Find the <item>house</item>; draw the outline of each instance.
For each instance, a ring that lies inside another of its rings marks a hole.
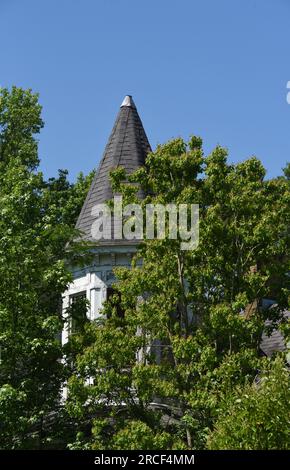
[[[117,167],[123,167],[128,175],[132,173],[145,163],[145,159],[151,148],[134,102],[131,96],[126,96],[122,103],[102,158],[77,221],[76,228],[81,231],[83,240],[92,242],[92,226],[94,221],[93,208],[98,204],[103,204],[113,198],[109,177],[110,171]],[[73,281],[63,295],[63,311],[65,316],[68,307],[79,298],[86,298],[90,304],[88,318],[92,320],[97,318],[104,302],[109,296],[112,291],[111,287],[114,280],[113,268],[117,266],[130,266],[132,257],[136,250],[137,243],[133,240],[125,240],[115,237],[112,232],[112,238],[98,241],[92,249],[94,253],[94,261],[83,269],[73,269]],[[70,328],[69,321],[62,333],[62,343],[67,343]]]
[[[96,205],[105,203],[113,198],[113,194],[110,183],[109,176],[111,170],[117,167],[123,167],[128,175],[144,165],[147,154],[152,151],[133,99],[129,95],[124,98],[103,155],[78,219],[76,226],[82,233],[82,239],[91,242],[95,241],[92,236],[92,227],[95,219],[94,210]],[[94,244],[92,250],[94,254],[93,261],[89,266],[73,270],[73,281],[63,295],[63,313],[65,317],[67,310],[78,298],[88,299],[90,307],[87,315],[89,319],[94,320],[99,316],[104,302],[112,293],[112,284],[114,280],[113,268],[117,266],[125,266],[130,267],[132,256],[136,251],[137,241],[118,238],[113,230],[110,237],[99,241]],[[261,353],[271,357],[274,351],[285,349],[284,339],[279,331],[274,331],[270,337],[263,335],[261,345]],[[71,328],[70,320],[62,333],[62,343],[66,344]]]

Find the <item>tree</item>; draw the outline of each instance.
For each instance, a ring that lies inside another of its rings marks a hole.
[[[65,172],[60,172],[59,178],[45,182],[41,173],[37,171],[39,162],[38,155],[38,144],[36,137],[43,125],[38,97],[29,90],[13,87],[11,91],[2,88],[0,96],[0,279],[1,286],[0,299],[0,395],[1,407],[0,448],[36,447],[45,444],[46,440],[44,430],[53,414],[59,411],[61,387],[64,379],[64,367],[61,361],[62,355],[59,333],[63,326],[61,311],[61,295],[71,278],[67,265],[66,243],[75,236],[74,224],[76,207],[72,207],[72,198],[87,186],[87,180],[81,176],[75,186],[67,182]],[[79,198],[79,205],[85,196],[84,192]]]
[[[71,228],[74,228],[85,198],[88,191],[95,172],[94,170],[85,177],[82,172],[78,175],[75,184],[68,181],[68,170],[59,170],[58,178],[49,178],[47,182],[44,182],[43,201],[44,210],[54,211],[55,223],[65,225]]]
[[[140,185],[146,195],[142,204],[196,204],[200,207],[199,244],[195,250],[181,251],[181,239],[171,240],[168,236],[164,239],[144,240],[139,249],[130,269],[117,268],[116,295],[106,305],[103,311],[105,320],[88,324],[78,338],[78,352],[75,362],[75,370],[69,381],[69,395],[67,406],[69,413],[83,424],[72,448],[118,449],[121,441],[124,449],[135,448],[135,434],[127,431],[143,429],[145,446],[154,448],[160,436],[171,436],[162,441],[166,449],[183,448],[194,449],[205,448],[208,435],[223,411],[221,403],[239,387],[252,383],[263,362],[259,347],[265,320],[270,319],[269,331],[283,324],[283,312],[289,301],[289,216],[289,185],[285,179],[265,181],[265,171],[260,161],[254,158],[235,165],[228,163],[226,150],[218,146],[207,158],[203,155],[201,138],[192,137],[188,143],[179,138],[159,147],[147,157],[146,166],[127,178],[121,168],[112,173],[113,190],[123,193],[124,203],[137,201],[137,190]],[[263,307],[262,299],[275,296],[276,306],[270,310]],[[120,301],[124,316],[118,315]],[[86,431],[90,424],[91,432]],[[88,378],[92,384],[88,387]]]
[[[278,422],[282,423],[287,411],[287,386],[278,387],[277,376],[287,377],[282,363],[275,363],[268,372],[260,353],[259,346],[266,319],[272,320],[267,329],[269,334],[277,327],[283,330],[286,340],[290,334],[282,312],[289,304],[289,180],[285,177],[267,181],[261,164],[255,157],[237,165],[228,164],[225,150],[218,146],[207,158],[203,155],[201,139],[194,137],[187,143],[180,138],[167,143],[148,156],[146,165],[128,178],[119,167],[112,175],[113,190],[123,193],[124,203],[137,201],[137,190],[140,186],[146,196],[141,204],[200,204],[200,241],[195,250],[181,250],[182,239],[173,240],[167,235],[165,239],[143,240],[130,269],[117,269],[115,293],[104,307],[102,320],[88,322],[85,315],[86,303],[76,302],[69,313],[78,329],[65,348],[67,364],[62,363],[63,351],[58,338],[63,322],[61,311],[61,295],[71,278],[68,265],[85,262],[87,247],[75,241],[79,235],[74,226],[92,177],[80,175],[75,184],[69,183],[66,170],[60,170],[58,177],[45,181],[38,169],[39,161],[37,136],[43,125],[38,97],[30,91],[14,87],[0,92],[0,441],[0,448],[27,448],[64,446],[68,442],[70,448],[115,449],[193,449],[225,445],[225,433],[229,428],[238,431],[228,414],[228,410],[235,414],[237,422],[251,409],[255,411],[251,425],[255,426],[274,409],[275,415],[269,424],[272,435],[267,437],[257,431],[253,439],[249,439],[249,425],[242,434],[243,447],[286,448],[287,431],[278,433]],[[61,387],[69,376],[69,397],[64,410],[60,403]],[[263,307],[263,298],[275,298],[277,304],[269,310]],[[253,380],[263,374],[259,387],[253,387]],[[246,390],[250,401],[237,401]],[[271,394],[279,399],[272,408]]]
[[[283,170],[284,175],[288,181],[289,179],[290,181],[290,165],[289,161],[286,165],[285,169],[284,167]]]
[[[274,361],[263,364],[265,368],[261,374],[259,382],[237,389],[233,396],[227,397],[227,401],[224,405],[225,414],[220,416],[216,422],[214,430],[209,437],[208,442],[209,449],[264,450],[278,449],[283,450],[289,450],[290,434],[289,428],[290,416],[290,381],[289,370],[285,367],[284,362],[280,357]]]

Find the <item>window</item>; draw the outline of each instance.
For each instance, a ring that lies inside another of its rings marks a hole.
[[[121,300],[121,295],[118,291],[111,287],[107,287],[107,300],[116,310],[117,316],[120,318],[124,318],[124,310],[122,309]],[[110,314],[109,317],[111,316]]]
[[[74,334],[78,332],[87,320],[87,303],[86,292],[84,291],[71,295],[69,299],[69,333]]]

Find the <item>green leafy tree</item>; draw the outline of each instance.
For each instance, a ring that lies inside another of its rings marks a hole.
[[[286,180],[290,180],[290,163],[288,162],[286,166],[283,170],[284,176],[288,179]]]
[[[67,265],[65,245],[74,236],[75,210],[72,206],[72,200],[78,193],[77,205],[84,199],[87,181],[82,175],[75,186],[67,182],[65,172],[60,172],[59,178],[45,182],[41,173],[37,171],[39,162],[38,155],[38,142],[36,137],[43,125],[38,97],[29,90],[14,87],[10,90],[2,89],[0,95],[0,281],[1,285],[0,300],[0,397],[1,405],[0,436],[0,448],[36,447],[44,444],[49,438],[45,429],[52,416],[59,411],[61,387],[64,377],[64,367],[61,361],[62,353],[59,337],[63,324],[61,314],[61,295],[71,278]]]
[[[79,214],[81,210],[84,200],[90,186],[93,177],[96,171],[92,171],[88,176],[84,176],[82,172],[78,174],[75,184],[68,181],[68,170],[59,170],[58,178],[51,178],[45,183],[45,187],[43,193],[43,201],[44,209],[48,210],[52,213],[54,211],[55,222],[69,227],[74,228]]]
[[[224,407],[224,414],[218,417],[214,430],[208,438],[208,449],[265,450],[271,450],[276,449],[285,450],[289,450],[290,444],[290,380],[289,370],[285,366],[284,361],[279,358],[272,362],[263,364],[265,368],[262,372],[258,382],[251,385],[247,385],[236,390],[234,395],[227,397]]]
[[[138,201],[136,191],[140,185],[146,195],[143,204],[199,204],[200,209],[199,244],[195,250],[181,250],[182,239],[172,240],[168,236],[164,239],[146,240],[141,244],[130,269],[117,268],[116,294],[104,308],[103,313],[108,319],[88,324],[78,339],[78,353],[75,358],[75,370],[69,381],[69,395],[67,406],[70,415],[83,424],[72,448],[136,448],[136,435],[141,434],[140,445],[153,449],[161,440],[163,448],[205,449],[208,435],[222,412],[224,399],[234,393],[236,388],[252,383],[261,365],[260,342],[266,319],[271,319],[267,333],[284,323],[283,310],[288,306],[289,294],[289,185],[285,179],[265,181],[265,171],[260,161],[254,158],[235,165],[227,163],[227,151],[219,146],[207,157],[203,155],[201,138],[192,137],[188,143],[179,138],[161,146],[147,157],[146,165],[128,178],[120,167],[112,175],[113,190],[123,193],[124,204]],[[263,298],[276,298],[276,306],[270,310],[263,308]],[[90,424],[92,433],[86,432]]]

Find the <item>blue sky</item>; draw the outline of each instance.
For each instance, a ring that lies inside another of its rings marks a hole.
[[[40,136],[41,168],[47,177],[56,175],[58,168],[68,168],[72,181],[79,171],[87,172],[96,166],[102,154],[120,104],[125,94],[132,94],[152,146],[177,136],[201,135],[207,153],[218,143],[228,148],[230,161],[241,161],[254,154],[260,158],[271,176],[281,174],[281,169],[290,158],[290,106],[286,100],[286,85],[290,77],[290,0],[48,0],[0,0],[0,39],[1,43],[0,84],[5,87],[13,84],[39,92],[46,126]]]

